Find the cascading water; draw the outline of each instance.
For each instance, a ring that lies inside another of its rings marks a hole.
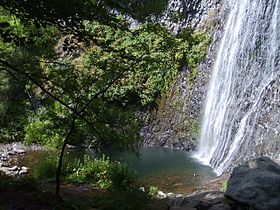
[[[249,158],[261,155],[267,155],[271,156],[275,159],[279,158],[280,139],[278,132],[280,129],[279,121],[280,97],[279,89],[280,89],[280,33],[280,0],[237,0],[233,1],[229,1],[230,11],[215,63],[208,91],[198,153],[195,155],[206,164],[211,165],[218,175],[231,168],[233,164],[241,163]],[[271,144],[270,148],[266,147]]]

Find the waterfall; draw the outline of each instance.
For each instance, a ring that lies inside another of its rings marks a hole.
[[[229,2],[230,10],[213,69],[211,80],[209,84],[198,151],[196,155],[201,161],[212,166],[218,175],[231,168],[233,164],[238,164],[249,158],[261,155],[273,156],[275,159],[279,158],[279,149],[280,145],[278,132],[280,128],[279,122],[280,96],[279,92],[280,68],[280,0],[234,0]],[[273,140],[268,138],[274,138],[274,142],[268,142]],[[268,149],[266,145],[271,145]]]

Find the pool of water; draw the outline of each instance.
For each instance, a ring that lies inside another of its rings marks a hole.
[[[160,148],[144,148],[140,150],[139,156],[133,153],[123,152],[115,152],[109,156],[113,160],[124,162],[129,166],[137,171],[138,176],[141,182],[145,185],[153,185],[164,191],[169,192],[184,193],[194,191],[216,177],[215,173],[212,171],[211,167],[202,164],[197,160],[192,157],[192,153],[176,149],[166,148]]]
[[[140,181],[143,186],[150,186],[152,185],[157,187],[164,192],[183,193],[189,193],[197,190],[198,188],[203,186],[211,180],[216,178],[215,174],[209,166],[203,165],[197,160],[192,157],[192,153],[180,150],[168,148],[156,147],[158,148],[144,148],[139,151],[139,155],[129,152],[112,152],[109,154],[105,154],[112,160],[123,162],[127,164],[131,168],[135,169]],[[32,168],[34,164],[40,160],[44,153],[39,151],[28,151],[26,156],[21,156],[16,160],[16,164],[25,165]],[[92,150],[83,150],[78,149],[74,150],[68,151],[66,153],[74,158],[82,158],[85,153],[95,157],[99,156]]]

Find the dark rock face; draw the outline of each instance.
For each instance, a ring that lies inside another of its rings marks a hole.
[[[267,157],[263,157],[255,159],[249,161],[245,164],[234,169],[229,179],[228,184],[228,188],[225,194],[225,196],[231,199],[239,206],[243,206],[243,209],[270,210],[280,210],[280,166],[275,163]]]
[[[169,201],[168,206],[170,210],[181,209],[185,209],[204,210],[210,210],[208,209],[215,210],[229,210],[231,209],[227,203],[226,205],[226,198],[224,197],[224,193],[219,191],[207,191],[209,192],[204,192],[195,194],[188,197],[182,198],[173,198],[175,199]]]
[[[226,19],[225,17],[226,9],[221,0],[196,0],[192,1],[186,0],[172,0],[165,15],[160,21],[167,25],[169,29],[176,33],[186,27],[192,27],[197,30],[207,32],[211,38],[212,42],[205,60],[197,69],[197,73],[194,79],[190,81],[191,75],[191,70],[187,67],[181,69],[177,79],[166,94],[162,97],[157,106],[152,108],[145,112],[141,113],[144,124],[141,133],[144,139],[144,146],[165,146],[182,149],[187,151],[195,149],[199,138],[201,117],[203,110],[203,106],[206,96],[208,83],[216,54],[216,50],[220,41],[223,24],[222,20]],[[172,14],[181,13],[177,22],[172,19]]]
[[[221,0],[171,0],[169,3],[168,7],[163,17],[160,18],[159,22],[163,22],[169,29],[175,33],[177,33],[183,28],[189,27],[196,28],[206,19],[203,18],[207,17],[207,19],[209,19],[213,18],[213,10],[211,9],[218,8],[220,5]],[[209,11],[211,11],[210,14],[209,16]]]
[[[183,70],[179,75],[177,80],[174,84],[170,89],[160,101],[157,106],[157,107],[152,110],[149,110],[146,116],[144,121],[146,122],[143,128],[141,133],[145,140],[145,146],[165,146],[177,148],[187,150],[193,150],[195,142],[195,137],[198,133],[198,124],[197,119],[199,116],[199,112],[195,112],[190,102],[192,95],[188,83],[188,70]]]

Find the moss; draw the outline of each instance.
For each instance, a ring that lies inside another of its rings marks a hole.
[[[192,119],[186,118],[184,122],[184,126],[186,133],[187,137],[191,140],[193,139],[198,140],[200,131],[200,124],[198,119]]]

